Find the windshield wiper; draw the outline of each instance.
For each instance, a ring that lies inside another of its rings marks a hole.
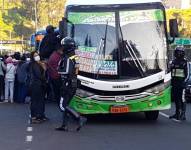
[[[134,50],[131,45],[128,41],[124,41],[126,49],[127,49],[130,55],[131,56],[134,63],[140,73],[142,77],[145,77],[144,69],[141,63]]]
[[[145,77],[144,69],[141,63],[134,50],[130,43],[126,40],[123,39],[123,34],[122,29],[120,24],[119,23],[119,28],[122,40],[123,48],[125,46],[126,51],[127,50],[131,57],[133,61],[141,76],[141,77]]]
[[[74,38],[75,27],[74,23],[67,18],[63,17],[63,20],[67,21],[65,22],[71,24],[72,28],[71,26],[71,32],[70,30],[71,34],[71,37]]]
[[[108,19],[107,21],[105,31],[104,41],[103,50],[103,55],[105,59],[106,44],[107,39],[108,25]]]
[[[99,73],[104,63],[105,57],[106,48],[106,44],[108,29],[108,19],[107,21],[105,30],[105,34],[103,39],[102,37],[100,40],[98,51],[97,49],[95,56],[97,55],[98,57],[97,61],[101,60],[100,65],[96,73],[97,76],[95,77],[98,78],[99,77]]]

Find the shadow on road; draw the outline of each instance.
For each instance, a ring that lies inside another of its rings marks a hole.
[[[145,119],[144,113],[129,113],[127,114],[107,114],[91,115],[86,115],[86,116],[88,119],[88,123],[91,124],[120,124],[149,124],[158,122],[156,121],[149,121]]]

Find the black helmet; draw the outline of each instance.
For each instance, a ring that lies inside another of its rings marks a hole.
[[[46,28],[46,32],[49,33],[54,33],[54,27],[52,25],[48,25]]]
[[[185,51],[184,47],[180,46],[178,46],[175,48],[174,55],[175,57],[179,59],[183,59],[185,55]]]
[[[63,47],[65,52],[67,53],[74,52],[76,48],[76,44],[73,38],[69,37],[66,37],[61,40],[61,44]]]

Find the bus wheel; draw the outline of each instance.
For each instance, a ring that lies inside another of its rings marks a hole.
[[[145,113],[144,111],[146,119],[149,120],[153,121],[157,120],[159,115],[159,111],[146,111]]]

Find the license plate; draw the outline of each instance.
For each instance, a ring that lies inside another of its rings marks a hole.
[[[110,112],[113,113],[125,113],[129,112],[129,107],[127,106],[113,106],[112,108],[111,106]]]

